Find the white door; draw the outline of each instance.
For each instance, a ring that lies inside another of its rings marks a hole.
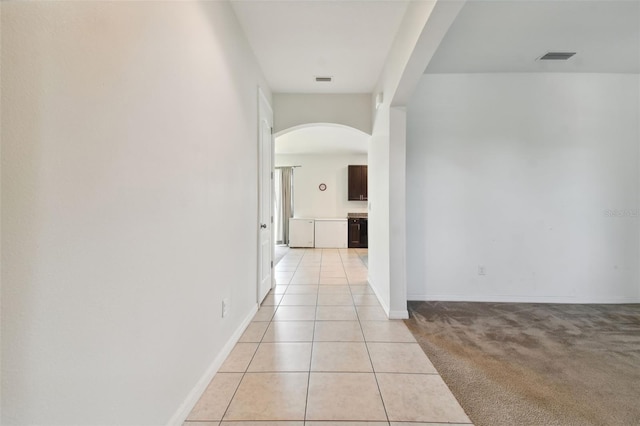
[[[273,141],[272,135],[273,119],[273,112],[263,92],[259,88],[259,183],[258,187],[259,193],[258,243],[258,284],[257,300],[260,304],[273,285],[273,202]]]

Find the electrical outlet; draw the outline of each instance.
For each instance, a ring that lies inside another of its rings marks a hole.
[[[486,275],[486,271],[484,266],[480,265],[478,267],[478,275]]]
[[[223,318],[227,316],[229,312],[230,306],[230,302],[228,298],[226,298],[222,300],[222,316]]]

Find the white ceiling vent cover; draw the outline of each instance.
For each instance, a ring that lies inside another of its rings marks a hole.
[[[332,81],[332,77],[326,77],[328,76],[321,77],[323,76],[317,76],[316,78],[315,76],[315,81],[318,82],[330,82]]]
[[[538,59],[540,60],[567,60],[576,54],[576,52],[549,52]]]

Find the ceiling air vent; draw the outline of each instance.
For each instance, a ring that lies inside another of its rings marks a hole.
[[[318,82],[330,82],[332,81],[332,77],[315,77],[315,81]]]
[[[576,52],[549,52],[538,59],[540,60],[567,60],[576,54]]]

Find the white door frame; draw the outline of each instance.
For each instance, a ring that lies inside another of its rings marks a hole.
[[[263,284],[265,277],[263,273],[265,269],[265,259],[262,251],[264,247],[265,230],[268,231],[269,238],[268,261],[270,263],[269,276],[269,289],[273,288],[275,284],[273,269],[274,250],[273,219],[273,208],[274,188],[273,181],[274,159],[273,118],[273,110],[269,102],[262,89],[258,87],[258,173],[258,207],[257,230],[257,277],[256,300],[259,305],[268,291]],[[266,120],[270,128],[266,152],[264,150],[263,131],[263,121]],[[268,155],[268,159],[269,169],[268,178],[265,178],[264,170],[263,155]],[[263,191],[265,183],[269,187],[268,194],[268,201],[264,203]],[[267,210],[266,219],[262,217],[265,206]]]

